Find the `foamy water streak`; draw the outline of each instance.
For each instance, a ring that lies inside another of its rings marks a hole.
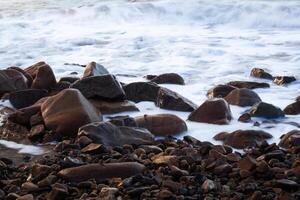
[[[295,75],[299,80],[300,64],[300,1],[263,1],[223,0],[217,1],[205,0],[201,1],[195,0],[184,1],[180,0],[129,1],[121,0],[110,1],[88,0],[30,0],[0,1],[0,66],[4,68],[13,65],[24,67],[41,60],[47,61],[54,69],[58,77],[68,75],[74,71],[82,74],[83,68],[63,63],[75,63],[84,64],[94,60],[106,66],[111,73],[135,75],[139,78],[119,77],[120,81],[127,82],[142,80],[142,75],[151,74],[158,74],[166,72],[177,72],[185,78],[187,85],[182,86],[165,85],[199,104],[206,100],[205,93],[212,86],[234,80],[257,80],[248,76],[253,66],[260,66],[275,75]],[[229,126],[218,126],[206,124],[188,122],[189,129],[188,133],[202,140],[210,140],[217,133],[221,131],[233,131],[240,128],[258,129],[250,124],[242,124],[237,121],[238,116],[247,109],[232,106],[234,121]],[[276,86],[270,82],[272,88],[255,90],[263,100],[283,108],[288,104],[293,102],[295,97],[300,95],[299,81],[287,87]],[[265,124],[261,127],[274,135],[274,141],[278,141],[279,136],[289,130],[297,128],[291,125],[282,124],[270,126]],[[132,114],[171,112],[156,108],[153,103],[138,103],[141,113]],[[299,116],[289,116],[283,121],[291,121],[300,122]],[[172,112],[185,119],[189,113]]]

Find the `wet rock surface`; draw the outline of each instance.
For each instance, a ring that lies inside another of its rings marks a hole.
[[[260,97],[253,91],[248,89],[236,89],[231,92],[224,98],[229,104],[244,107],[249,106],[253,106],[253,105],[262,101]]]
[[[164,73],[166,74],[162,74],[157,76],[147,76],[148,79],[152,82],[159,84],[174,84],[183,85],[185,84],[184,80],[179,74],[173,73]]]

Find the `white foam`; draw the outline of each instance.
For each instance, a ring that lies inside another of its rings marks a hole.
[[[18,150],[19,153],[22,153],[34,155],[41,155],[45,152],[44,151],[41,147],[30,145],[19,144],[11,141],[1,140],[0,141],[0,145],[4,145],[5,147]]]

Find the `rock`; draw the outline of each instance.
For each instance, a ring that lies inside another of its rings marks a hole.
[[[98,182],[105,181],[103,180],[114,178],[126,178],[142,173],[145,168],[145,166],[136,162],[125,162],[121,163],[113,163],[93,164],[89,164],[73,168],[69,168],[61,170],[58,174],[60,177],[69,181],[76,182],[80,182],[85,181],[90,179],[94,179]]]
[[[207,95],[208,98],[222,98],[226,97],[229,93],[235,89],[237,88],[229,85],[218,85],[208,90]]]
[[[29,193],[38,191],[39,189],[39,187],[37,185],[30,182],[26,182],[24,183],[23,183],[21,187],[22,189],[23,190]]]
[[[270,170],[270,168],[267,162],[263,160],[259,161],[256,165],[257,165],[256,167],[256,171],[260,173],[268,173]]]
[[[231,133],[227,133],[223,132],[216,135],[214,137],[215,140],[220,140],[224,142],[224,144],[225,144],[238,149],[242,149],[248,147],[256,147],[266,140],[272,138],[272,135],[268,133],[263,131],[253,130],[238,130]]]
[[[135,104],[129,101],[115,102],[110,102],[101,100],[91,99],[89,101],[103,114],[111,114],[123,112],[138,111],[140,110],[135,106]]]
[[[92,143],[88,145],[82,149],[81,150],[82,153],[93,154],[98,154],[106,152],[106,148],[101,144],[98,144]]]
[[[40,125],[36,125],[32,127],[28,136],[28,138],[34,141],[36,141],[43,138],[43,137],[45,133],[45,128],[43,124],[38,124]]]
[[[165,88],[161,88],[158,93],[157,98],[155,104],[160,108],[171,110],[180,111],[192,112],[193,111],[197,108],[197,105],[196,105],[189,100],[175,92]]]
[[[183,120],[176,116],[171,114],[158,114],[156,115],[146,115],[138,117],[135,117],[135,121],[136,121],[138,126],[144,128],[148,129],[150,132],[156,136],[161,136],[174,135],[187,131],[187,127],[185,122]]]
[[[242,170],[251,171],[256,168],[257,163],[255,159],[249,156],[247,156],[243,158],[238,161],[238,165],[241,171]]]
[[[271,80],[273,80],[273,76],[265,71],[265,70],[258,68],[253,68],[251,71],[251,76],[258,78],[266,79]]]
[[[159,84],[173,84],[184,85],[185,83],[184,84],[184,79],[179,75],[175,73],[166,73],[164,74],[163,74],[156,76],[152,79],[149,81]]]
[[[97,76],[106,75],[110,74],[107,69],[103,66],[95,62],[92,62],[87,65],[86,65],[83,75],[82,79],[83,78],[84,78],[92,76]]]
[[[285,116],[283,111],[279,108],[274,106],[274,105],[263,102],[261,102],[256,104],[251,108],[250,112],[251,116],[258,117],[266,118],[269,119],[280,118]]]
[[[238,121],[242,122],[246,122],[244,123],[249,122],[251,121],[251,115],[249,113],[245,113],[241,115],[238,119]]]
[[[35,180],[39,180],[47,176],[48,176],[48,174],[52,171],[51,167],[47,166],[48,165],[34,164],[32,168],[31,174],[34,179]]]
[[[51,192],[47,195],[47,200],[64,200],[69,196],[69,192],[67,187],[64,185],[57,183],[53,185],[52,188]]]
[[[285,114],[290,115],[296,115],[300,114],[300,101],[297,101],[289,105],[283,110]]]
[[[41,109],[45,124],[47,128],[63,136],[72,137],[76,137],[79,128],[84,125],[93,122],[101,121],[102,117],[93,105],[89,103],[87,99],[76,89],[66,89],[54,96],[50,97],[42,104]]]
[[[37,183],[38,186],[43,188],[44,187],[48,187],[52,185],[57,179],[58,178],[54,175],[50,175],[48,176]]]
[[[215,185],[214,181],[210,180],[211,179],[206,179],[202,185],[201,188],[204,193],[208,193],[216,189],[216,185]]]
[[[287,179],[281,179],[279,180],[274,180],[273,183],[273,187],[278,187],[284,189],[282,190],[291,191],[297,191],[299,188],[299,184],[294,181]]]
[[[292,82],[296,81],[296,78],[292,76],[277,76],[276,78],[275,76],[273,82],[278,85],[283,85],[288,84]]]
[[[21,109],[18,110],[8,116],[8,120],[15,123],[29,127],[30,127],[30,120],[33,115],[35,115],[41,111],[41,106],[39,105],[34,105]]]
[[[85,147],[92,143],[93,141],[89,138],[86,136],[82,136],[78,138],[77,137],[76,144],[79,144],[81,148]]]
[[[124,86],[123,87],[123,88],[126,94],[127,99],[137,103],[143,101],[149,101],[156,102],[158,92],[160,88],[157,84],[153,83],[145,82],[136,82],[128,84]]]
[[[178,165],[179,160],[178,160],[177,156],[172,156],[160,154],[154,156],[150,159],[152,160],[154,164],[159,165],[167,165],[171,166],[172,165],[176,165],[174,166]]]
[[[11,69],[6,69],[8,70],[0,70],[0,94],[1,96],[6,93],[15,92],[13,91],[23,90],[28,88],[28,83],[26,77],[21,73],[15,70]]]
[[[125,116],[119,116],[113,117],[109,117],[110,120],[108,121],[117,126],[123,126],[134,127],[138,127],[137,123],[134,118],[127,115]]]
[[[228,164],[224,164],[220,165],[216,167],[215,168],[213,171],[216,175],[228,175],[232,170],[232,166]]]
[[[28,89],[24,90],[21,90],[9,93],[9,100],[12,105],[16,108],[19,109],[33,105],[35,102],[44,97],[48,95],[48,93],[46,90],[34,89]]]
[[[116,194],[117,194],[119,190],[117,188],[113,188],[106,187],[102,188],[98,197],[100,198],[98,199],[105,200],[116,200]]]
[[[56,94],[65,89],[66,89],[70,88],[71,84],[72,83],[66,82],[58,82],[55,86],[51,88],[51,94],[50,92],[49,96],[57,95]]]
[[[10,67],[6,69],[13,70],[15,70],[21,73],[26,77],[27,81],[28,85],[27,83],[28,87],[31,87],[31,85],[33,81],[33,79],[30,74],[29,74],[22,69],[18,67],[12,66],[14,67]]]
[[[281,135],[281,139],[278,145],[281,147],[285,148],[289,148],[291,146],[299,146],[300,144],[299,145],[300,131],[298,130],[293,130],[287,133],[282,136]]]
[[[71,84],[79,80],[81,80],[77,77],[64,77],[60,78],[60,79],[58,83],[65,82],[69,82]]]
[[[269,84],[265,83],[254,82],[248,81],[233,81],[226,84],[229,85],[233,87],[240,88],[252,89],[261,88],[269,88],[270,86]]]
[[[31,88],[36,89],[45,89],[49,91],[50,89],[56,85],[56,79],[54,74],[50,66],[44,62],[39,62],[23,70],[27,73],[30,74],[33,79],[33,81],[31,87]]]
[[[189,115],[188,119],[192,121],[199,122],[215,124],[221,124],[219,125],[225,124],[229,124],[229,123],[232,118],[230,107],[226,101],[222,99],[212,99],[204,102],[198,109],[194,111]]]
[[[102,144],[106,146],[121,146],[125,144],[148,144],[153,142],[154,138],[154,136],[147,130],[142,128],[132,127],[118,127],[109,122],[98,122],[94,123],[88,124],[80,128],[78,134],[79,137],[83,136],[87,136],[89,138],[95,143]]]
[[[248,106],[253,106],[253,105],[262,101],[258,95],[253,91],[248,89],[243,88],[241,89],[236,89],[231,92],[224,98],[229,104],[234,105],[245,107]]]
[[[31,194],[26,194],[28,195],[24,195],[17,198],[16,200],[34,200],[34,196]]]
[[[84,78],[78,81],[74,82],[71,86],[73,88],[77,89],[87,98],[96,98],[104,100],[115,101],[121,101],[125,99],[125,93],[120,84],[113,75],[103,75],[101,76],[95,76]]]

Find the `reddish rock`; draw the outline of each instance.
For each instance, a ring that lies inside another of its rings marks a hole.
[[[208,100],[203,103],[198,109],[194,111],[189,115],[188,119],[192,121],[207,123],[216,124],[221,124],[219,125],[225,124],[229,124],[229,123],[232,118],[231,111],[229,106],[227,102],[223,99],[211,99],[213,100]]]
[[[28,87],[31,87],[31,85],[33,81],[33,79],[30,74],[27,73],[22,69],[18,67],[13,66],[6,69],[10,69],[15,70],[23,74],[27,79]]]
[[[45,102],[42,103],[41,109],[45,124],[47,128],[63,136],[75,137],[77,134],[79,128],[84,125],[93,122],[101,121],[102,117],[96,109],[78,90],[74,89],[66,89],[54,96],[47,98]]]
[[[262,102],[255,104],[251,109],[249,113],[252,115],[250,116],[266,118],[269,119],[280,118],[285,116],[283,111],[279,108],[271,104],[265,103],[266,102]]]
[[[8,116],[8,120],[18,124],[23,125],[29,127],[30,125],[30,120],[32,116],[40,112],[41,110],[41,106],[39,105],[32,105],[32,106],[21,109],[18,110]]]
[[[159,84],[173,84],[184,85],[185,83],[184,84],[184,79],[179,75],[175,73],[166,73],[164,74],[163,74],[153,77],[154,78],[149,81]]]
[[[285,148],[289,148],[291,146],[299,146],[300,144],[297,142],[299,142],[300,132],[299,130],[293,130],[287,133],[282,136],[281,135],[281,139],[278,145],[281,147]]]
[[[136,82],[128,84],[124,86],[123,87],[123,88],[126,94],[127,99],[137,103],[143,101],[149,101],[156,102],[158,92],[160,88],[157,84],[153,83],[145,82]]]
[[[273,76],[265,71],[265,70],[258,68],[253,68],[251,71],[251,76],[258,78],[266,79],[271,80],[273,80]]]
[[[156,136],[160,136],[175,135],[183,132],[187,130],[187,127],[185,122],[177,116],[169,114],[158,114],[156,115],[146,115],[138,117],[135,118],[135,122],[136,120],[138,126],[141,127],[148,129],[150,132]]]
[[[139,111],[139,110],[135,105],[135,104],[129,101],[115,102],[110,102],[101,100],[91,99],[89,101],[103,114],[111,114],[123,112],[135,111]]]
[[[218,85],[210,89],[207,93],[208,98],[222,98],[226,97],[229,93],[235,89],[237,88],[229,85]]]
[[[248,147],[256,147],[264,141],[273,137],[268,133],[263,131],[253,130],[238,130],[231,133],[228,133],[224,132],[220,133],[215,136],[214,135],[214,139],[223,141],[224,143],[225,144],[233,147],[238,149],[242,149]]]
[[[296,79],[296,78],[292,76],[278,76],[274,78],[273,82],[278,85],[283,85],[291,83],[297,80]]]
[[[31,88],[36,89],[44,89],[49,90],[56,85],[56,79],[54,74],[50,66],[44,62],[39,62],[23,70],[27,73],[33,78],[33,82],[32,83]]]
[[[242,170],[250,171],[256,168],[257,163],[255,159],[249,156],[247,156],[243,158],[238,161],[238,165],[241,171]]]
[[[44,97],[48,95],[48,93],[46,90],[34,89],[28,89],[24,90],[21,90],[9,93],[9,100],[14,107],[18,109],[19,109],[33,105],[35,102]]]
[[[5,70],[0,70],[0,94],[1,96],[6,93],[15,92],[13,91],[23,90],[28,88],[28,83],[27,79],[23,74],[18,71],[12,69],[9,69]]]
[[[194,103],[182,96],[175,92],[165,88],[161,88],[158,93],[157,98],[155,103],[156,105],[157,106],[161,108],[170,110],[183,111],[190,112],[194,111],[197,107]]]
[[[285,114],[290,115],[296,115],[300,114],[300,101],[297,101],[293,103],[288,105],[289,106],[285,107],[285,109],[283,110]]]
[[[226,84],[237,88],[255,89],[258,88],[269,88],[270,86],[269,84],[265,83],[254,82],[248,81],[233,81]]]
[[[249,113],[245,113],[241,115],[238,119],[238,121],[242,122],[246,122],[244,123],[249,122],[251,121],[251,115]]]
[[[145,168],[145,166],[136,162],[125,162],[121,163],[115,163],[93,164],[89,164],[78,167],[64,169],[59,172],[58,175],[59,176],[66,180],[79,183],[80,182],[85,181],[90,179],[94,179],[98,182],[113,178],[126,178],[142,173]]]
[[[236,89],[231,92],[224,98],[229,104],[234,105],[245,107],[248,106],[252,106],[257,103],[262,101],[258,95],[253,91],[248,89],[243,88],[241,89]]]
[[[86,65],[83,75],[82,79],[83,78],[89,77],[91,76],[95,76],[106,75],[110,74],[107,69],[103,66],[95,62],[92,62],[87,65]]]
[[[96,98],[104,100],[115,101],[121,101],[125,99],[125,93],[120,84],[117,80],[113,75],[103,75],[99,76],[93,76],[85,78],[82,79],[75,82],[71,85],[71,87],[77,89],[87,98]]]

